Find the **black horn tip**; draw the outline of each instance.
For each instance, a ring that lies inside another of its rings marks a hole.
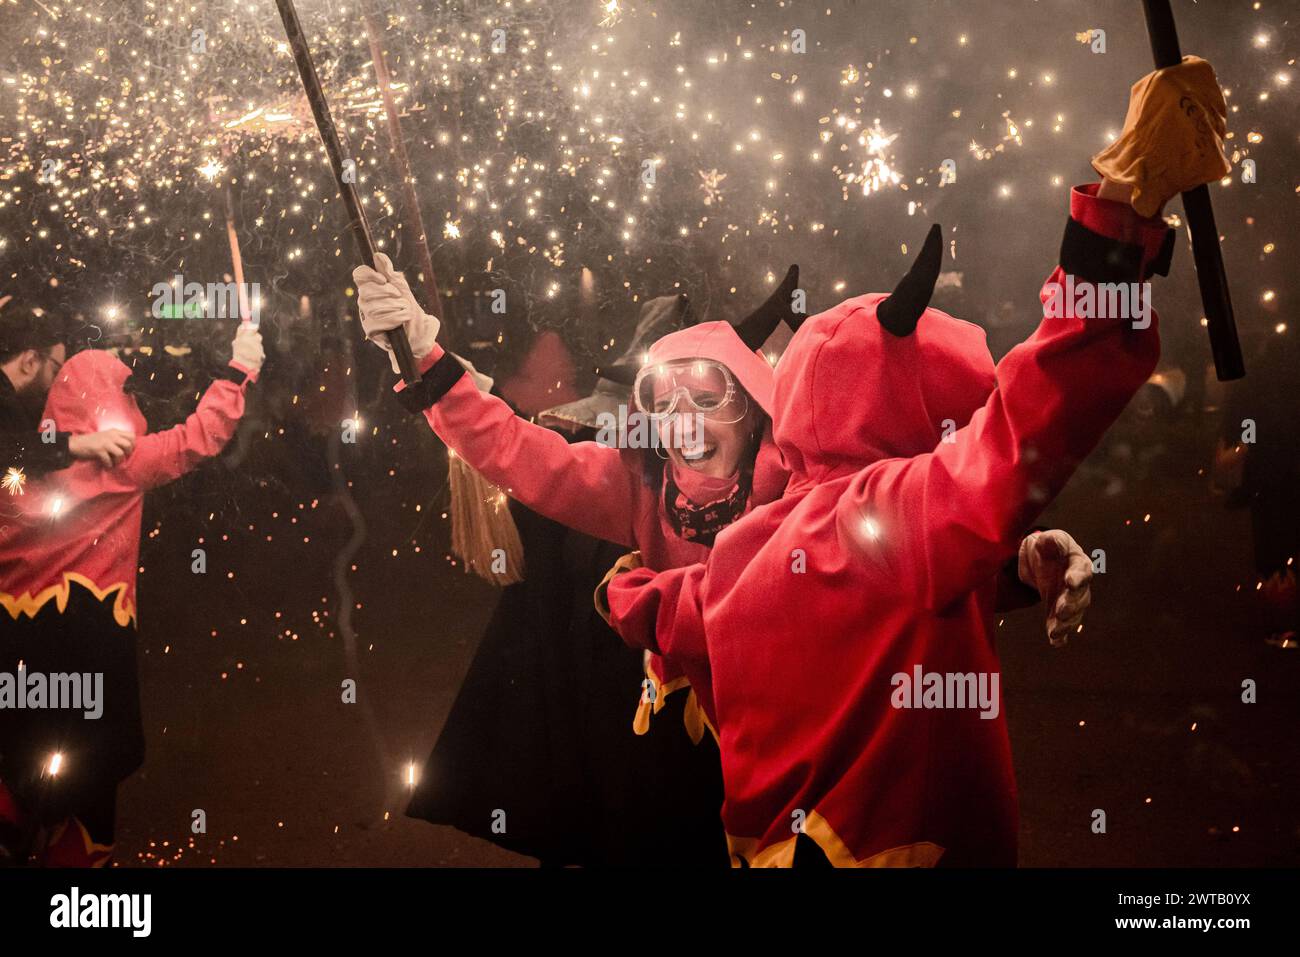
[[[877,306],[876,315],[882,326],[894,336],[902,338],[912,334],[929,303],[942,265],[943,240],[941,226],[933,223],[920,252],[906,275],[900,281],[893,292]]]
[[[735,330],[747,347],[753,350],[759,350],[782,320],[793,328],[797,328],[798,320],[792,309],[792,294],[798,286],[798,265],[792,265],[779,285],[762,305],[735,326]]]

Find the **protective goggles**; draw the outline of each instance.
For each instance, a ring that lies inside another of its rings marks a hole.
[[[634,402],[640,412],[654,419],[663,419],[675,414],[700,414],[718,423],[733,423],[743,418],[748,410],[747,395],[737,384],[730,370],[718,361],[705,359],[686,359],[644,366],[638,374],[633,385]]]

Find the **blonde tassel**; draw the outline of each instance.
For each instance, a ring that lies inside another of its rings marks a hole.
[[[504,586],[522,581],[524,577],[524,558],[522,542],[508,506],[507,495],[449,449],[452,533],[451,546],[453,553],[461,559],[467,572],[472,571],[488,581]],[[497,549],[503,553],[494,560],[494,553]],[[504,570],[498,572],[493,569],[501,567],[504,558]]]

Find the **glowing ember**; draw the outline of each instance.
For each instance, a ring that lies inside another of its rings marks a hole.
[[[21,467],[9,467],[0,483],[0,485],[8,491],[11,496],[24,494],[27,479]]]

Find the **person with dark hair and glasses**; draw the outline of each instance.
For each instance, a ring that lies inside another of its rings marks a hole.
[[[11,491],[20,489],[26,480],[69,467],[76,459],[93,459],[111,468],[132,451],[135,439],[130,433],[113,427],[89,434],[72,434],[42,427],[41,417],[48,393],[68,356],[68,325],[39,306],[10,302],[10,296],[0,300],[0,474]]]

